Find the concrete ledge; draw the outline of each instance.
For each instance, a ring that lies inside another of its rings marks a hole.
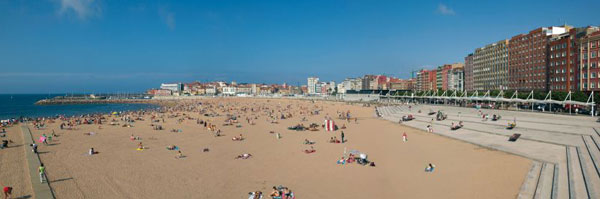
[[[50,186],[48,178],[45,183],[40,183],[38,168],[41,163],[41,161],[38,154],[33,153],[33,152],[29,146],[35,142],[33,138],[32,134],[29,128],[24,124],[21,125],[21,130],[23,134],[24,140],[24,145],[26,145],[25,150],[25,155],[27,162],[29,170],[31,183],[32,185],[32,189],[34,193],[34,198],[45,199],[54,199],[55,197],[53,192]]]

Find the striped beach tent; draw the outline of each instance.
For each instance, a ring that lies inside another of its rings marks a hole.
[[[324,124],[325,131],[335,131],[335,124],[333,120],[326,120],[325,119]]]

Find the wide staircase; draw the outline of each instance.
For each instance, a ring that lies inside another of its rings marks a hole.
[[[435,115],[427,115],[432,106],[414,106],[410,108],[406,105],[376,107],[381,118],[404,125],[425,130],[427,126],[431,125],[435,134],[467,142],[484,147],[502,151],[531,159],[533,163],[521,188],[518,198],[538,198],[542,199],[551,198],[581,198],[600,199],[600,132],[595,128],[584,121],[571,122],[564,118],[553,119],[548,117],[541,119],[533,117],[519,118],[517,127],[511,130],[506,129],[506,122],[516,120],[515,118],[504,118],[498,121],[484,120],[475,109],[464,108],[460,109],[454,108],[448,114],[448,119],[441,121],[434,120]],[[457,123],[463,121],[464,127],[454,131],[450,129],[453,123]],[[509,142],[508,138],[514,133],[518,133],[522,136],[515,142]],[[412,121],[400,122],[401,117],[410,114],[416,118]],[[495,111],[496,113],[516,116],[520,113]],[[575,121],[582,117],[572,117]],[[422,112],[417,112],[420,107]],[[432,108],[444,109],[438,107]]]

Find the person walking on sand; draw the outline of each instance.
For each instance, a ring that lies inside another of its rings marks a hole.
[[[341,142],[344,143],[345,143],[345,135],[343,131],[341,131]]]
[[[41,163],[38,169],[40,177],[40,182],[42,183],[45,181],[43,180],[48,180],[46,179],[45,178],[45,168],[43,163]]]
[[[402,136],[403,138],[403,142],[407,142],[407,135],[405,131]]]

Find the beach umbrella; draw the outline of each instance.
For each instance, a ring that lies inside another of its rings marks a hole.
[[[333,120],[325,120],[324,123],[326,132],[327,131],[334,131],[335,129],[335,122],[334,124]]]

